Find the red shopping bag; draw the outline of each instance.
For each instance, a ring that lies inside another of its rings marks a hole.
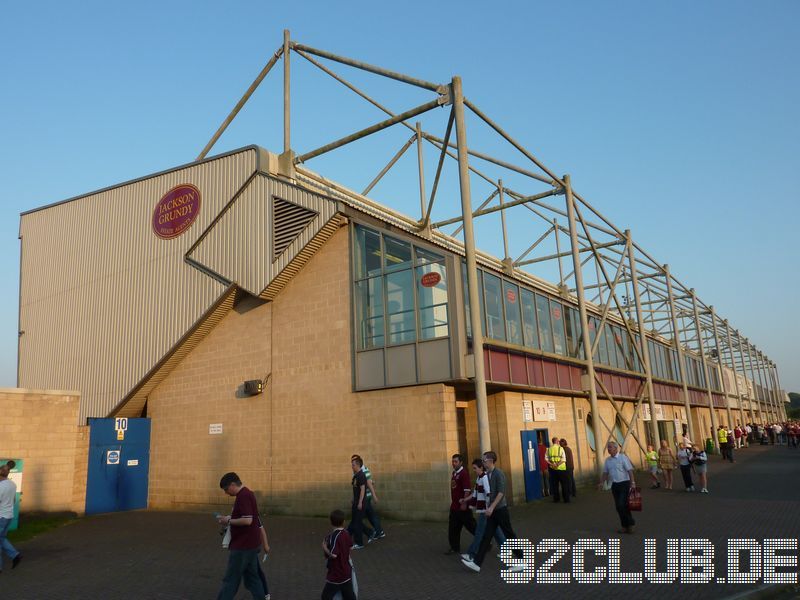
[[[641,488],[637,487],[631,487],[629,491],[628,500],[628,509],[631,511],[642,511],[642,503]]]

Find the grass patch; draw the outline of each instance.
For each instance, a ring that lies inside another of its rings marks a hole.
[[[31,514],[29,513],[20,515],[20,523],[18,529],[8,533],[8,538],[11,543],[23,542],[49,531],[77,521],[77,516],[73,513],[43,514]]]

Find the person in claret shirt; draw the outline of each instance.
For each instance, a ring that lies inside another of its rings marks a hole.
[[[321,596],[322,600],[332,600],[339,591],[341,593],[343,600],[357,600],[353,589],[352,580],[352,567],[350,563],[350,551],[353,541],[347,530],[343,527],[345,516],[341,510],[334,510],[330,515],[330,521],[334,529],[323,541],[322,546],[324,553],[327,558],[327,573],[325,586]]]
[[[263,542],[256,498],[252,491],[243,485],[238,475],[233,472],[228,472],[220,479],[220,487],[227,495],[235,497],[233,508],[231,515],[218,517],[218,523],[230,526],[231,535],[228,563],[222,586],[217,596],[217,600],[233,600],[242,581],[254,600],[262,600],[267,597],[259,575],[258,554]]]
[[[461,500],[469,499],[472,494],[470,477],[463,465],[463,455],[455,454],[450,458],[453,470],[450,483],[451,493],[451,503],[449,513],[449,525],[448,529],[449,547],[445,554],[460,554],[460,539],[462,527],[467,529],[471,535],[475,534],[476,523],[471,511]]]

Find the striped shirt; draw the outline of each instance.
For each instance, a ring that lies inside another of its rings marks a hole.
[[[478,514],[484,513],[487,507],[487,503],[489,495],[489,480],[487,475],[483,475],[477,479],[472,493],[472,497],[470,503]]]

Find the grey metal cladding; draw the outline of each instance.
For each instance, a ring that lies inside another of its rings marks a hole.
[[[186,263],[185,253],[257,168],[257,149],[249,149],[145,178],[22,215],[20,229],[22,252],[20,294],[20,353],[19,386],[28,388],[81,390],[80,419],[106,416],[115,407],[223,294],[227,286]],[[200,190],[202,199],[199,214],[191,227],[178,237],[168,240],[158,238],[150,227],[153,210],[165,192],[180,184],[192,184]]]
[[[250,183],[189,255],[190,259],[228,281],[235,283],[253,295],[259,296],[338,212],[337,203],[322,196],[303,190],[267,175],[259,174]],[[273,231],[276,207],[280,214],[277,218],[283,227]],[[276,233],[280,236],[278,247],[273,242]]]

